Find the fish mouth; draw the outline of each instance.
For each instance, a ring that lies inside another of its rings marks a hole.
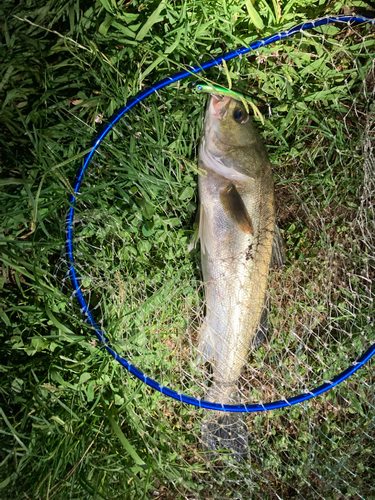
[[[216,94],[212,94],[210,105],[210,108],[213,116],[218,119],[221,120],[224,118],[228,110],[231,99],[231,97],[229,96],[224,96]]]

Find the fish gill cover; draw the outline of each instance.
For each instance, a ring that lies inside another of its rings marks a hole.
[[[268,317],[264,334],[252,345],[236,384],[236,401],[240,404],[264,403],[298,395],[334,377],[374,343],[374,155],[374,30],[369,26],[349,26],[345,23],[313,29],[214,68],[203,75],[208,82],[254,94],[266,101],[264,125],[255,112],[252,118],[270,158],[275,189],[276,222],[283,238],[286,263],[270,269],[264,309]],[[197,228],[198,178],[206,174],[197,159],[206,97],[193,94],[186,80],[152,95],[120,120],[102,143],[87,171],[76,200],[74,224],[74,261],[82,293],[95,320],[105,332],[116,352],[158,383],[194,398],[205,398],[213,382],[213,364],[200,360],[199,335],[207,313],[199,243],[192,251],[189,245]],[[241,460],[222,450],[208,460],[202,442],[203,410],[182,404],[153,391],[116,365],[92,337],[73,296],[64,255],[58,262],[57,281],[70,302],[64,306],[76,324],[73,331],[56,319],[61,311],[51,300],[48,317],[56,337],[41,336],[26,348],[14,340],[15,349],[25,349],[29,357],[57,350],[59,361],[50,366],[50,378],[42,396],[52,393],[51,406],[71,394],[96,413],[95,427],[100,440],[103,418],[107,418],[123,447],[111,480],[120,492],[125,477],[128,498],[176,498],[187,499],[258,498],[369,498],[375,486],[372,478],[374,394],[372,360],[344,384],[325,395],[295,407],[259,414],[243,414],[249,450]],[[69,102],[70,127],[80,133],[110,119],[116,104],[105,112],[88,98],[82,94]],[[89,472],[97,468],[95,453],[87,464],[82,452],[86,482],[71,483],[82,498],[96,490]],[[54,169],[66,194],[71,190],[63,161]],[[61,493],[69,479],[65,470],[56,475],[52,487]],[[179,69],[169,58],[160,59],[164,77]],[[70,434],[76,425],[56,416],[52,421]],[[86,367],[85,348],[97,367],[89,374]],[[34,432],[50,432],[43,422],[34,421]],[[42,179],[36,187],[37,202],[42,203]],[[110,19],[101,31],[115,29],[117,21]],[[77,112],[86,105],[85,124]],[[76,346],[70,353],[67,357],[63,344]],[[249,15],[254,7],[246,1]],[[73,403],[67,407],[80,414]]]

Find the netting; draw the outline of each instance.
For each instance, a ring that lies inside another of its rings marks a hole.
[[[268,312],[267,330],[263,337],[252,343],[236,386],[236,404],[264,404],[303,394],[331,379],[350,365],[374,343],[374,183],[373,128],[375,112],[374,29],[368,25],[349,25],[345,23],[313,28],[212,69],[203,75],[208,81],[254,93],[268,102],[263,123],[253,115],[273,165],[277,223],[283,236],[286,264],[270,270],[265,308]],[[195,219],[199,202],[197,190],[199,171],[197,157],[206,97],[192,93],[184,80],[154,94],[119,120],[97,150],[76,197],[74,223],[74,261],[80,291],[95,321],[102,329],[116,352],[157,383],[192,398],[203,400],[213,382],[212,364],[199,362],[198,339],[206,313],[205,294],[200,262],[200,247],[189,250],[190,240],[197,229]],[[243,414],[241,420],[248,438],[246,457],[240,458],[221,449],[208,455],[202,443],[202,430],[210,412],[175,401],[144,386],[140,389],[138,380],[124,372],[124,383],[131,402],[125,405],[132,424],[142,435],[149,452],[157,457],[160,449],[174,450],[173,461],[163,466],[176,476],[165,485],[162,478],[155,483],[156,496],[167,499],[169,489],[183,498],[370,498],[374,493],[371,471],[373,464],[373,364],[371,360],[352,377],[326,394],[291,408],[256,414]],[[228,423],[223,416],[220,425],[225,429]],[[221,448],[230,448],[230,439],[226,440]],[[125,404],[119,394],[117,405]]]

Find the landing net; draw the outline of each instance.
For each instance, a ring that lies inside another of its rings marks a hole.
[[[369,349],[374,342],[374,154],[374,29],[368,24],[355,25],[345,22],[299,32],[292,38],[278,41],[215,67],[202,74],[209,81],[255,93],[270,105],[264,109],[264,123],[253,117],[273,164],[278,225],[285,243],[286,265],[270,271],[267,299],[269,326],[264,341],[251,349],[238,383],[238,405],[264,405],[303,394],[311,394],[311,389],[330,382]],[[209,364],[198,364],[197,338],[205,313],[205,307],[199,248],[189,252],[197,207],[197,153],[206,97],[191,93],[186,79],[154,93],[119,119],[97,149],[75,198],[75,215],[68,225],[74,236],[74,269],[78,290],[71,297],[80,296],[82,312],[102,330],[117,355],[156,383],[198,401],[203,400],[213,378]],[[218,454],[209,479],[200,440],[203,410],[181,403],[139,384],[137,379],[125,372],[123,378],[129,395],[140,392],[126,408],[152,454],[158,455],[160,449],[173,449],[182,474],[171,481],[184,498],[247,498],[250,490],[255,498],[326,498],[335,491],[333,498],[368,498],[373,450],[373,363],[370,359],[355,375],[325,395],[283,410],[243,416],[249,432],[249,457],[240,463],[231,454]],[[358,464],[356,458],[359,448],[369,449]],[[213,480],[216,485],[215,496],[210,489]]]

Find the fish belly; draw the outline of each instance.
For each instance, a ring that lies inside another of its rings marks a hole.
[[[227,188],[230,181],[220,176],[203,164],[200,166],[207,171],[207,177],[199,177],[201,208],[200,233],[203,277],[205,284],[206,314],[200,333],[199,348],[202,358],[212,363],[214,383],[210,391],[210,400],[225,403],[232,400],[231,394],[236,392],[236,385],[247,357],[252,339],[256,334],[265,298],[272,247],[274,224],[273,188],[271,170],[259,179],[237,184],[236,188],[243,201],[251,220],[253,232],[245,231],[233,218],[229,217],[223,206],[220,194]]]

